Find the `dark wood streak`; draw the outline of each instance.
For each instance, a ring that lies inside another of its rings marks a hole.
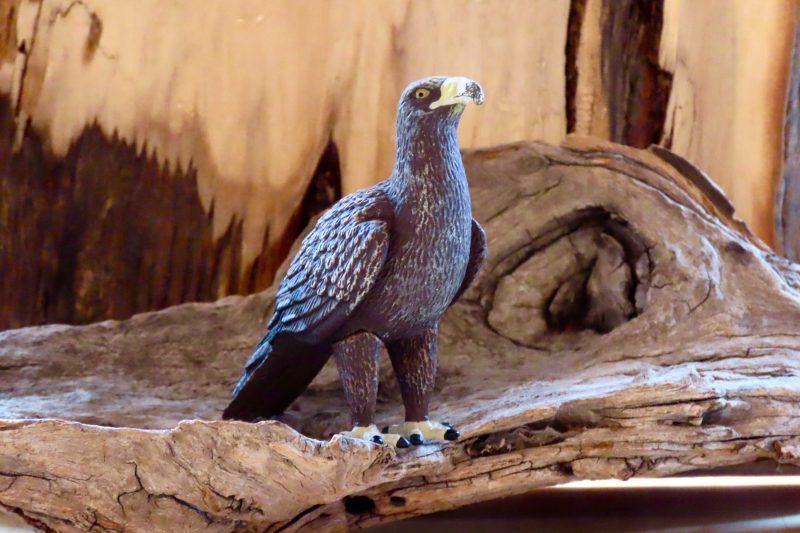
[[[211,301],[229,294],[246,294],[267,288],[294,240],[313,215],[327,207],[341,195],[338,156],[332,143],[324,152],[307,192],[286,230],[271,243],[268,231],[260,254],[252,265],[241,265],[242,220],[234,218],[222,236],[215,240],[212,233],[213,204],[210,214],[204,211],[198,193],[195,168],[168,167],[137,151],[133,145],[115,137],[109,138],[96,125],[85,129],[62,159],[48,150],[46,137],[27,127],[19,151],[12,152],[16,121],[9,98],[0,96],[0,289],[0,330],[47,323],[83,324],[106,319],[125,319],[137,313],[192,301]]]
[[[660,68],[658,58],[663,19],[663,0],[607,0],[603,2],[602,21],[601,67],[603,87],[608,106],[610,140],[642,148],[661,141],[673,75]]]
[[[4,297],[0,307],[0,329],[53,322],[86,323],[109,318],[123,319],[138,312],[162,308],[188,301],[205,301],[239,291],[241,220],[233,220],[225,233],[216,241],[212,237],[211,214],[205,213],[198,197],[195,169],[165,169],[153,158],[140,155],[134,147],[116,138],[108,138],[95,126],[86,128],[62,159],[48,151],[45,139],[31,128],[27,128],[19,152],[11,152],[15,123],[8,98],[0,99],[0,269],[0,292]]]
[[[774,211],[776,238],[776,244],[781,254],[794,261],[800,261],[800,38],[800,29],[796,28],[788,81],[784,123],[784,161],[782,175],[778,183]]]
[[[572,0],[570,4],[565,51],[565,91],[567,132],[574,132],[576,124],[576,100],[578,76],[577,60],[582,27],[585,14],[586,4],[586,0]]]

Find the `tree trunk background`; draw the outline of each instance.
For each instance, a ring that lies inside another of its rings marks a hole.
[[[86,326],[47,326],[0,332],[0,506],[44,530],[173,532],[179,523],[183,531],[333,531],[361,528],[577,479],[658,476],[765,460],[800,465],[800,267],[774,254],[735,217],[729,202],[700,170],[663,148],[639,150],[574,136],[563,148],[529,141],[464,154],[477,216],[487,231],[491,257],[476,283],[446,315],[441,325],[440,370],[432,417],[449,420],[464,431],[460,442],[399,451],[335,435],[348,425],[335,368],[328,366],[281,420],[255,424],[216,421],[242,365],[261,334],[273,301],[274,287],[257,295],[175,306],[165,310]],[[388,362],[383,361],[378,423],[399,421],[403,410]]]
[[[314,214],[342,195],[387,177],[393,158],[393,123],[397,96],[408,81],[434,73],[466,74],[484,83],[488,104],[467,114],[460,130],[464,148],[530,139],[559,143],[569,131],[639,147],[659,144],[691,160],[720,184],[757,235],[793,259],[799,258],[797,128],[796,1],[755,2],[748,0],[510,0],[413,2],[388,0],[232,1],[194,0],[0,0],[0,273],[0,329],[55,322],[84,323],[190,302],[266,289],[297,234]]]

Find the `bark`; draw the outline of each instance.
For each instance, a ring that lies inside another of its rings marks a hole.
[[[796,466],[800,460],[800,267],[774,255],[736,219],[726,197],[694,166],[664,149],[639,150],[573,137],[563,147],[525,142],[465,153],[476,215],[487,231],[491,256],[476,283],[446,315],[440,327],[440,369],[431,418],[450,421],[463,431],[460,442],[399,452],[333,435],[348,425],[336,369],[329,365],[281,420],[253,424],[215,421],[270,312],[275,288],[253,296],[227,298],[212,304],[186,304],[116,322],[79,326],[49,326],[0,332],[0,433],[0,505],[47,531],[174,531],[177,523],[183,531],[326,531],[365,527],[576,479],[666,475],[768,459]],[[377,420],[381,424],[399,421],[403,410],[388,361],[383,361]]]

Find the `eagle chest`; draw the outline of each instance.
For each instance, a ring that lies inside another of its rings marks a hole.
[[[461,284],[466,268],[470,253],[471,213],[468,197],[464,199],[455,196],[437,204],[419,203],[410,213],[414,223],[404,227],[407,231],[400,238],[401,242],[396,259],[397,263],[395,272],[402,277],[404,300],[408,312],[426,320],[436,319],[448,306]]]

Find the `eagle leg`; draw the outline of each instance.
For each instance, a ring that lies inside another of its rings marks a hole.
[[[438,326],[434,326],[417,335],[393,342],[388,347],[390,357],[400,388],[405,408],[405,423],[389,427],[388,431],[393,434],[398,433],[407,437],[412,444],[418,445],[431,440],[455,440],[461,435],[450,424],[428,421],[429,405],[435,383],[437,367],[437,346]]]
[[[374,424],[375,411],[379,380],[378,373],[381,355],[387,350],[379,338],[369,332],[359,332],[333,344],[333,352],[343,387],[345,399],[354,425],[352,430],[344,433],[345,435],[381,444],[386,443],[399,448],[409,447],[409,441],[400,434],[382,434]]]

